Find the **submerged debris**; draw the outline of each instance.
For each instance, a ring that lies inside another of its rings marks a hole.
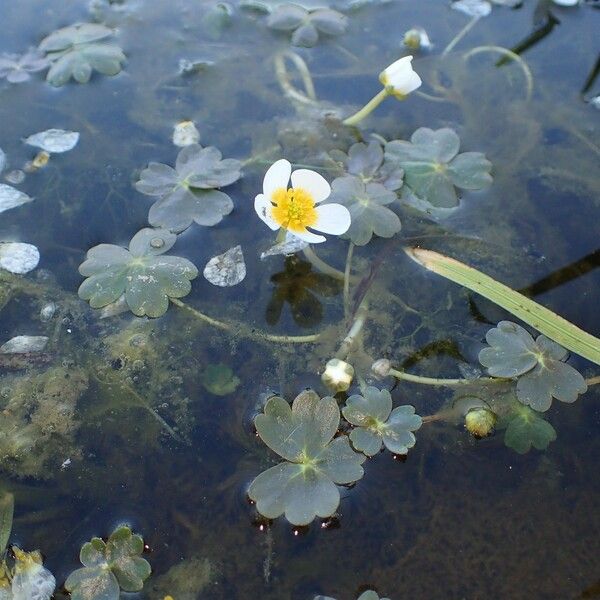
[[[45,336],[32,336],[22,335],[11,338],[0,347],[0,352],[5,353],[16,353],[20,354],[34,352],[42,352],[45,348],[49,340],[49,338]]]
[[[50,129],[45,131],[30,135],[23,141],[27,144],[41,149],[50,153],[62,153],[73,149],[78,143],[80,135],[78,132],[62,130],[63,129]]]
[[[203,274],[206,279],[215,286],[226,287],[234,286],[243,281],[246,275],[246,266],[241,246],[237,245],[224,253],[211,258],[206,265]]]
[[[4,269],[12,273],[19,274],[25,274],[36,268],[39,263],[40,255],[37,247],[31,244],[16,242],[0,242],[0,268]]]

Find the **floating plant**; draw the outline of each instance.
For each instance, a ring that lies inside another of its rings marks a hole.
[[[396,454],[406,455],[416,442],[413,432],[419,429],[423,423],[420,416],[415,414],[414,406],[406,405],[397,407],[392,410],[392,399],[389,391],[371,386],[366,386],[362,391],[362,395],[356,394],[349,397],[346,402],[346,406],[342,408],[343,417],[355,427],[349,435],[354,448],[368,456],[373,456],[379,452],[384,444],[387,449]]]
[[[46,57],[51,64],[46,79],[49,83],[57,87],[66,84],[72,76],[78,83],[88,83],[94,69],[105,75],[114,76],[122,70],[122,64],[126,58],[121,48],[113,44],[105,43],[105,39],[113,35],[114,31],[103,25],[88,23],[79,23],[55,31],[42,40],[38,47],[40,51],[46,53]]]
[[[296,4],[283,4],[275,8],[268,18],[267,24],[271,29],[293,32],[291,41],[294,46],[314,47],[318,43],[320,33],[330,36],[337,36],[344,33],[348,24],[348,18],[337,11],[326,8],[321,8],[310,11]]]
[[[390,190],[380,183],[367,183],[362,179],[353,175],[347,175],[334,180],[332,184],[332,192],[328,202],[336,202],[347,208],[351,217],[350,227],[344,235],[358,246],[366,245],[374,235],[385,238],[392,237],[401,230],[400,218],[387,206],[393,203],[397,197],[395,192]]]
[[[334,514],[339,504],[340,496],[337,485],[353,483],[363,476],[362,464],[366,457],[353,451],[346,436],[334,438],[339,425],[340,413],[336,401],[330,397],[320,398],[315,392],[308,390],[296,397],[291,406],[281,397],[271,397],[264,406],[264,413],[255,417],[255,425],[259,436],[268,447],[286,460],[262,473],[253,480],[248,491],[249,497],[255,502],[259,513],[271,520],[283,515],[294,525],[307,525],[316,517],[326,518]]]
[[[43,70],[49,66],[49,61],[36,49],[31,49],[22,55],[3,53],[0,57],[0,79],[4,78],[11,83],[21,83],[30,80],[32,73],[38,72]]]
[[[331,151],[330,155],[333,159],[341,162],[348,174],[358,177],[366,184],[371,183],[379,183],[389,190],[395,191],[401,188],[403,183],[404,172],[397,161],[384,158],[384,152],[381,144],[374,140],[367,144],[360,142],[352,145],[346,154],[340,151]]]
[[[215,189],[232,184],[240,178],[241,163],[234,159],[223,159],[220,151],[214,147],[202,147],[196,144],[192,144],[183,148],[177,156],[175,169],[165,164],[152,162],[141,172],[140,179],[136,184],[136,189],[142,193],[160,198],[151,206],[149,214],[149,223],[154,226],[169,229],[175,232],[180,232],[188,228],[193,222],[205,226],[214,226],[233,210],[233,202],[228,195]]]
[[[459,154],[460,138],[452,129],[444,128],[436,130],[421,128],[413,133],[410,141],[394,140],[387,143],[385,147],[386,159],[396,162],[404,169],[404,177],[403,200],[421,210],[444,209],[454,208],[459,204],[455,188],[478,190],[490,184],[493,180],[490,174],[491,164],[481,152],[467,152]]]
[[[538,336],[536,340],[522,327],[509,321],[503,321],[485,335],[490,347],[482,349],[479,354],[479,360],[492,376],[513,378],[518,377],[516,392],[518,399],[524,404],[539,412],[543,412],[549,409],[554,398],[567,403],[573,402],[588,389],[583,377],[575,368],[565,363],[568,353],[566,349],[543,335]]]
[[[106,543],[100,538],[95,537],[81,547],[80,562],[85,566],[70,574],[65,583],[65,588],[70,592],[72,600],[119,600],[121,592],[140,592],[143,588],[144,582],[151,574],[150,564],[141,555],[144,550],[143,538],[139,535],[134,535],[129,527],[121,526],[114,530]]]
[[[137,316],[159,317],[168,310],[169,298],[180,298],[188,294],[191,289],[190,281],[198,275],[196,267],[187,259],[174,256],[163,256],[175,243],[177,236],[167,230],[146,228],[139,231],[130,242],[128,250],[112,244],[101,244],[89,250],[85,261],[79,268],[80,274],[87,278],[79,288],[79,295],[83,300],[88,300],[93,308],[102,308],[116,301],[124,294],[129,309]]]

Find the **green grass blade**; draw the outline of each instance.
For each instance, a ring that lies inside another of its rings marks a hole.
[[[469,289],[479,294],[505,309],[546,336],[564,347],[600,366],[600,340],[550,310],[483,273],[456,260],[433,251],[417,248],[405,248],[406,253],[414,260],[429,270]]]
[[[12,528],[14,508],[14,497],[12,493],[6,492],[0,492],[0,556],[3,554],[8,544]]]

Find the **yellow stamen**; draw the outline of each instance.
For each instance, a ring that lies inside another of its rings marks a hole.
[[[302,188],[278,188],[273,193],[271,199],[275,206],[272,209],[272,216],[277,223],[282,227],[293,232],[300,232],[313,225],[317,222],[317,214],[313,197],[308,191]]]

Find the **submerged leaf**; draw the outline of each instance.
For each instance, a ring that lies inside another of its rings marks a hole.
[[[203,272],[204,277],[215,286],[226,287],[234,286],[240,283],[246,277],[246,266],[240,244],[228,250],[224,253],[211,258],[208,262]]]
[[[211,393],[218,396],[223,396],[228,395],[234,392],[240,384],[240,380],[228,366],[223,364],[216,365],[208,365],[205,369],[202,375],[202,385]]]
[[[332,439],[339,424],[339,409],[334,399],[330,397],[320,399],[313,391],[304,391],[294,401],[292,407],[280,397],[269,398],[263,412],[255,418],[255,426],[260,437],[270,448],[289,462],[283,462],[262,473],[251,483],[248,493],[251,499],[256,502],[258,511],[267,518],[276,518],[284,514],[293,525],[307,525],[317,516],[325,518],[332,515],[339,505],[340,495],[336,484],[348,484],[362,478],[364,456],[353,452],[345,436]]]
[[[6,353],[19,354],[35,352],[40,352],[44,350],[49,340],[49,338],[45,336],[34,336],[20,335],[12,338],[0,346],[0,353]]]
[[[134,314],[141,316],[158,317],[165,313],[169,304],[169,298],[180,298],[188,294],[191,289],[190,281],[199,274],[196,268],[189,260],[179,257],[161,255],[172,247],[176,239],[176,235],[166,230],[146,228],[137,233],[132,239],[127,250],[119,246],[108,244],[101,244],[88,251],[86,261],[79,267],[79,271],[86,279],[79,288],[79,295],[83,300],[88,300],[93,308],[101,308],[115,302],[124,294],[127,304]]]
[[[51,153],[62,153],[70,150],[75,147],[79,140],[79,133],[60,129],[50,129],[30,136],[24,140],[26,144],[40,148]]]
[[[31,78],[30,73],[38,72],[48,67],[49,63],[47,59],[36,49],[31,49],[23,55],[8,54],[6,53],[0,55],[0,79],[4,78],[11,83],[19,83],[27,81]]]
[[[451,5],[453,9],[463,13],[471,17],[484,17],[489,15],[492,9],[491,3],[487,0],[454,0]]]
[[[541,415],[527,407],[523,406],[518,408],[505,421],[506,429],[504,437],[505,445],[520,454],[525,454],[533,447],[539,450],[544,450],[548,447],[549,443],[556,439],[556,432],[550,423],[543,419]]]
[[[14,507],[14,495],[9,492],[2,492],[0,495],[0,556],[2,556],[8,544],[12,530]]]

